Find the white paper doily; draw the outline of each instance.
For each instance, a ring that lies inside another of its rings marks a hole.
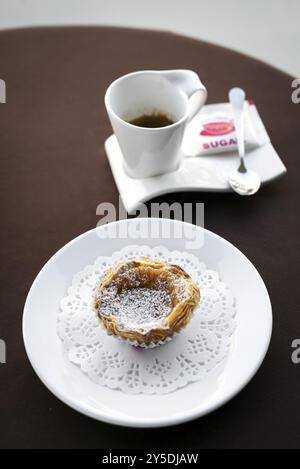
[[[80,366],[93,382],[129,393],[162,394],[169,393],[190,383],[201,379],[213,370],[227,356],[235,326],[235,301],[230,289],[220,280],[217,272],[210,270],[192,254],[168,250],[164,247],[128,246],[109,257],[100,256],[93,265],[89,265],[75,275],[67,295],[61,302],[61,310],[58,318],[57,331],[70,361]],[[188,325],[168,343],[154,349],[139,349],[108,335],[98,322],[93,305],[93,297],[96,285],[108,267],[119,260],[138,258],[142,256],[158,259],[177,264],[188,272],[201,289],[201,301]]]

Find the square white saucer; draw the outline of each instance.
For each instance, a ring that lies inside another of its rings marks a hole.
[[[134,212],[142,202],[145,202],[157,196],[173,192],[190,191],[223,192],[227,192],[232,191],[227,181],[229,172],[238,166],[238,158],[237,153],[231,153],[211,155],[208,156],[184,157],[181,165],[176,171],[169,173],[153,177],[136,179],[128,176],[124,170],[122,153],[115,135],[111,135],[105,142],[105,148],[115,181],[124,205],[128,213]],[[286,168],[270,142],[260,147],[246,152],[246,159],[247,167],[257,172],[261,178],[263,184],[273,180],[282,175],[286,172]]]

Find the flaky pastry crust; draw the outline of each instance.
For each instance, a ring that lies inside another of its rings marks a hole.
[[[175,332],[179,332],[189,321],[193,311],[200,301],[200,290],[196,284],[192,279],[182,268],[177,265],[147,258],[138,258],[138,259],[122,262],[114,265],[106,271],[105,276],[96,288],[95,305],[98,316],[101,322],[110,334],[136,342],[142,345],[157,344],[163,341],[169,337]],[[142,325],[129,329],[121,325],[117,315],[106,315],[101,308],[101,300],[106,289],[113,284],[120,290],[134,288],[131,279],[133,273],[135,278],[140,278],[140,286],[158,288],[162,282],[167,289],[172,301],[172,306],[169,314],[161,320],[157,321],[150,330],[144,329]]]

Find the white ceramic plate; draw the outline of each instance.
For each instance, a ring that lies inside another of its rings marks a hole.
[[[269,345],[272,326],[272,314],[270,300],[265,286],[258,272],[248,259],[230,243],[217,235],[202,228],[178,221],[150,219],[139,219],[139,223],[150,228],[156,222],[162,228],[170,228],[171,236],[167,239],[163,231],[159,240],[150,236],[141,238],[129,239],[123,236],[125,231],[135,220],[125,220],[91,230],[74,239],[57,252],[45,265],[36,278],[29,292],[25,305],[23,319],[23,334],[26,350],[31,363],[37,374],[50,391],[68,405],[80,412],[96,419],[120,425],[138,427],[149,427],[171,425],[190,420],[208,413],[225,403],[240,391],[249,381],[258,369],[263,360]],[[186,251],[186,239],[194,239],[196,233],[204,238],[202,247],[191,252],[205,262],[207,267],[218,271],[222,279],[230,287],[236,298],[237,306],[237,327],[234,335],[233,344],[226,363],[219,369],[200,382],[188,385],[184,388],[163,396],[153,395],[131,395],[96,385],[64,356],[61,342],[56,333],[56,325],[59,303],[71,282],[73,275],[100,255],[109,255],[129,244],[165,245],[170,250]],[[108,227],[121,229],[121,233],[113,238],[106,236]],[[183,236],[178,239],[178,229],[182,230]]]
[[[236,153],[227,153],[223,155],[216,155],[189,157],[185,157],[179,169],[173,172],[154,177],[146,178],[139,178],[135,179],[128,176],[124,170],[123,163],[123,157],[115,135],[111,135],[105,142],[105,149],[112,171],[116,184],[125,207],[128,213],[133,213],[138,209],[139,205],[155,197],[170,193],[193,191],[198,192],[230,192],[232,190],[228,182],[228,176],[233,169],[237,168],[238,162],[238,158]],[[246,157],[247,168],[258,173],[263,184],[273,181],[286,172],[286,169],[271,143],[268,143],[263,146],[247,152]]]

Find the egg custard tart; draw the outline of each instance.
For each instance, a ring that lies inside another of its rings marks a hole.
[[[173,332],[179,332],[189,321],[193,311],[200,301],[200,292],[198,287],[189,275],[180,267],[174,264],[148,258],[140,258],[135,260],[125,261],[114,265],[105,273],[104,277],[97,287],[95,297],[95,307],[100,321],[110,334],[133,342],[142,346],[152,346],[159,345],[172,336]]]

